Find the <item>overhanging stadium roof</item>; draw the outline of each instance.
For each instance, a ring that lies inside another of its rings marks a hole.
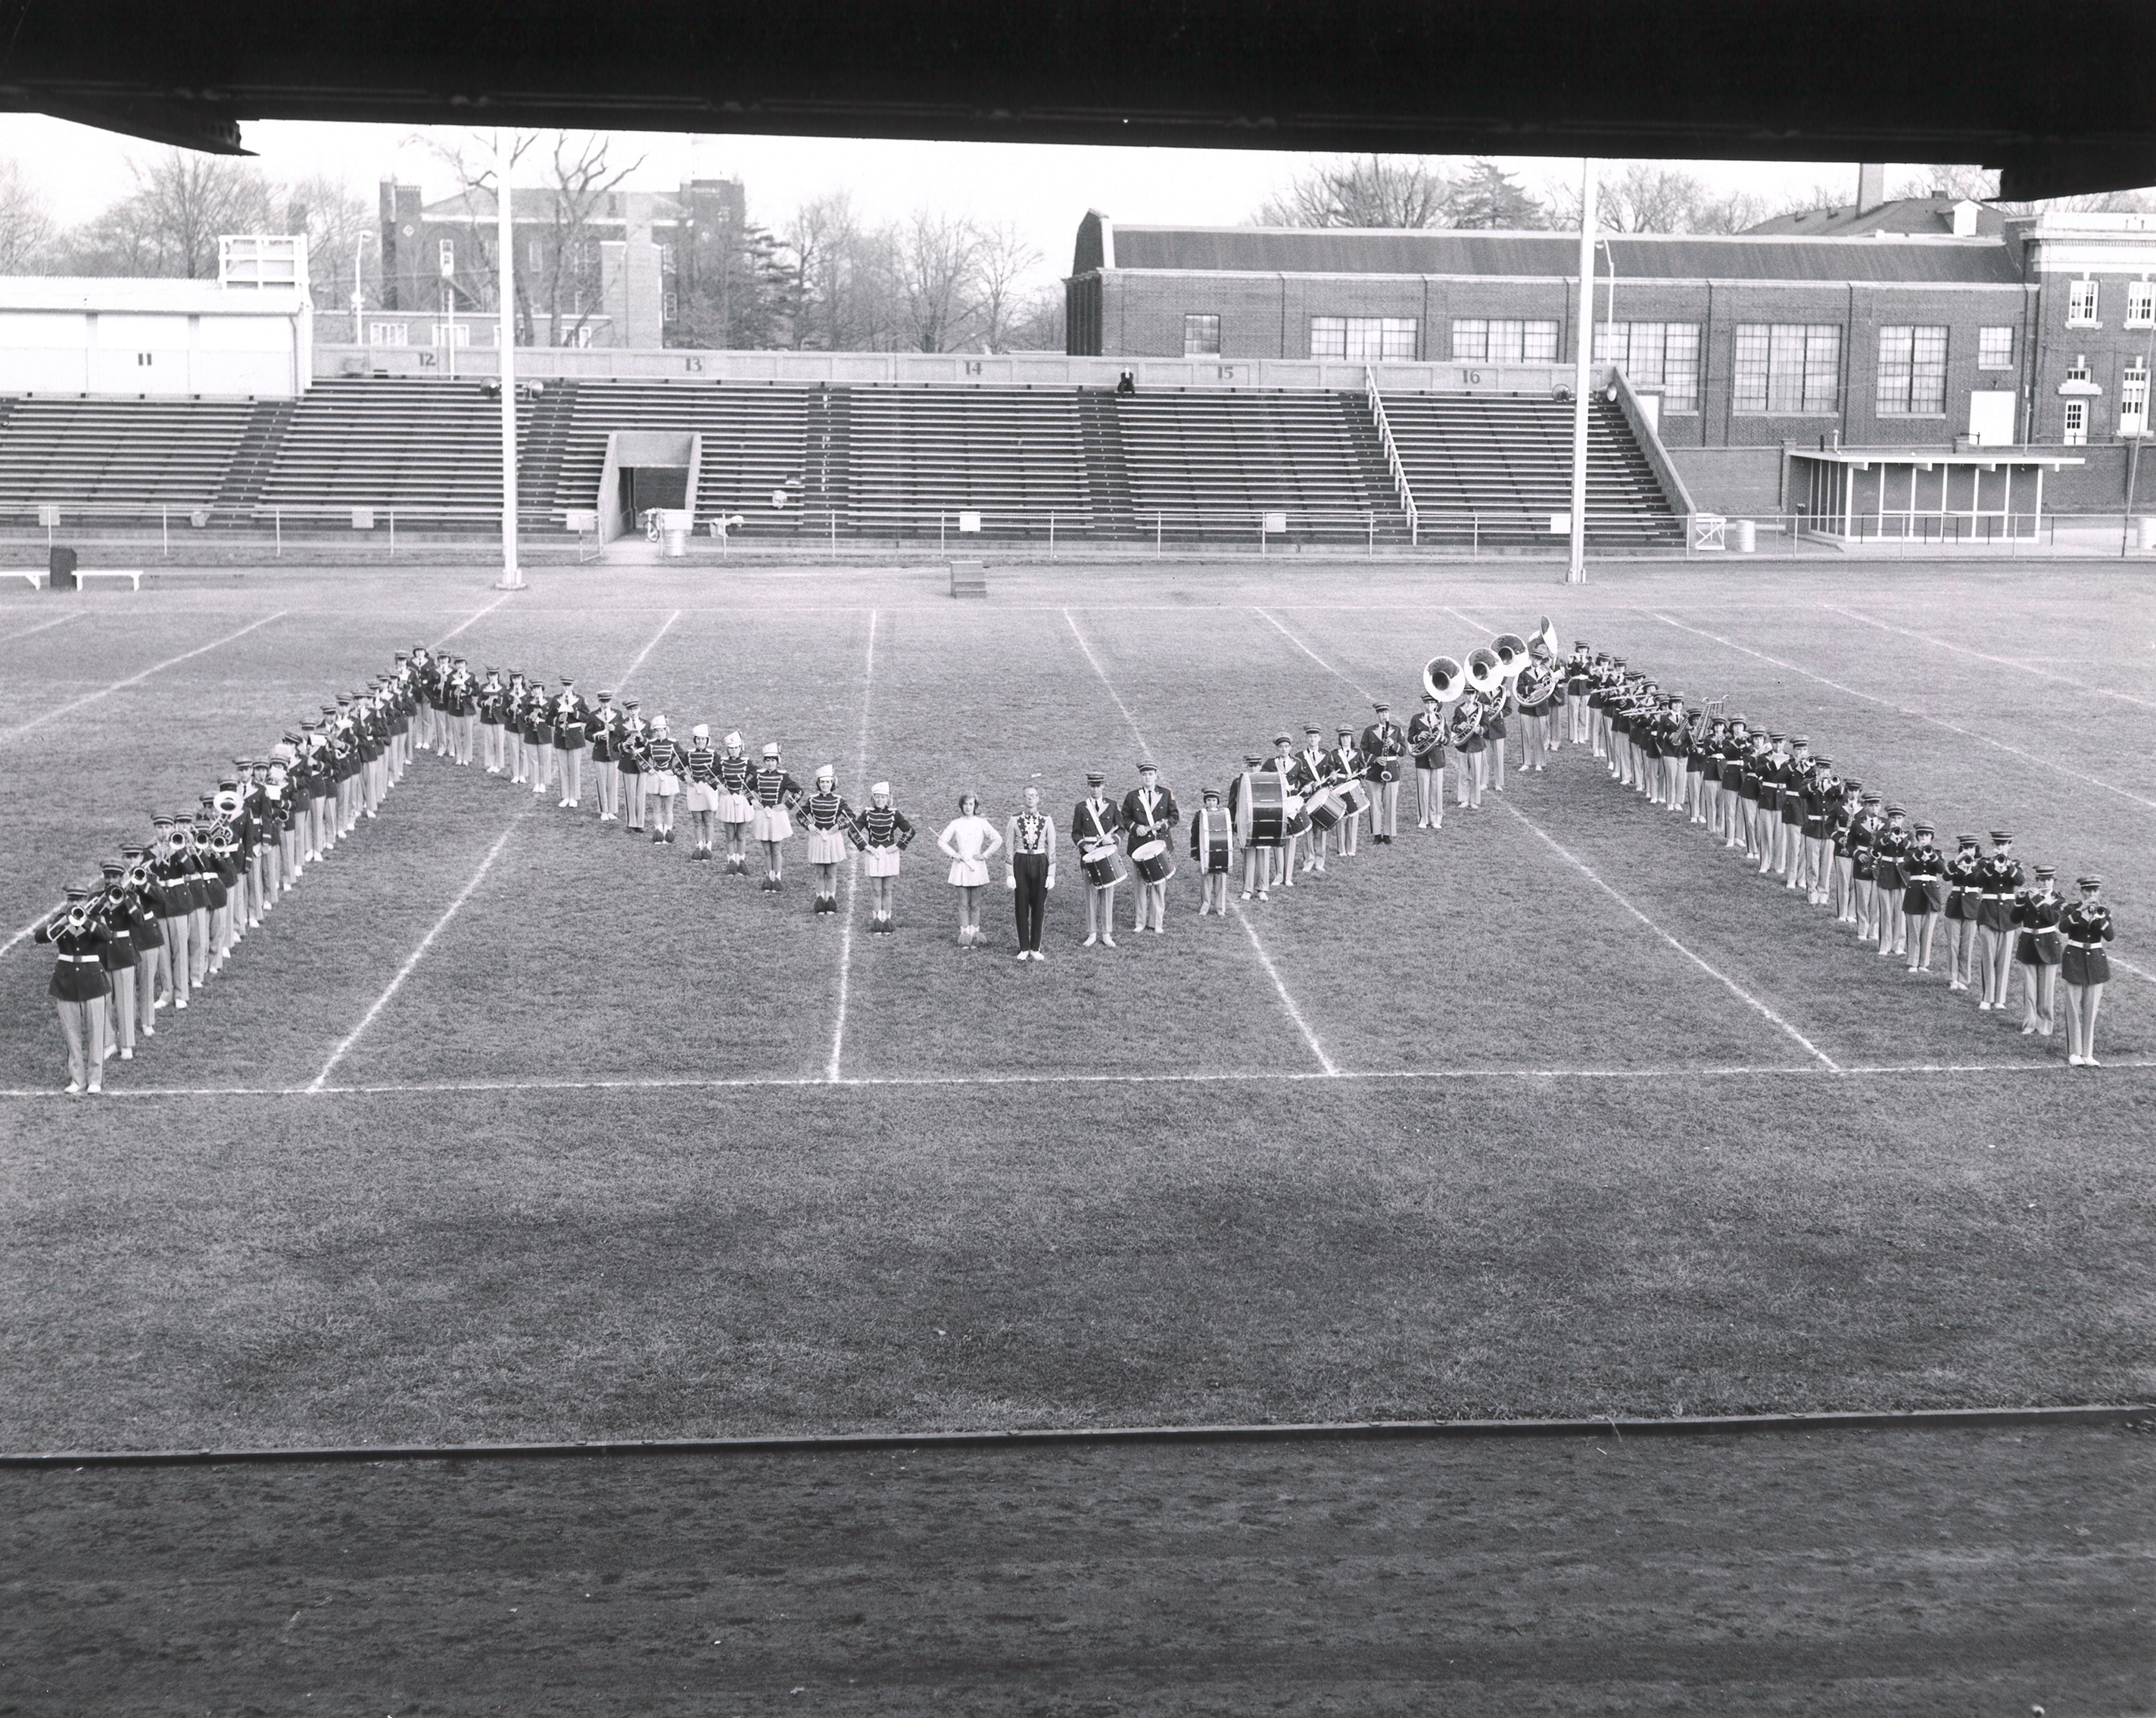
[[[2004,195],[2034,197],[2156,183],[2156,6],[2145,0],[2083,0],[2069,13],[2030,0],[1811,0],[1795,6],[1720,0],[464,0],[417,5],[388,0],[10,0],[0,21],[0,109],[43,111],[189,147],[238,151],[239,121],[265,118],[1416,152],[1822,161],[1971,162],[2004,167]]]
[[[1345,275],[1378,274],[1575,278],[1579,271],[1577,234],[1497,231],[1139,227],[1113,226],[1115,265],[1118,269]],[[1610,234],[1604,238],[1616,275],[1622,279],[1755,280],[2020,285],[2023,273],[2005,242],[1999,239],[1848,238]]]

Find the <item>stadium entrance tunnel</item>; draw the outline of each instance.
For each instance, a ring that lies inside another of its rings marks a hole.
[[[694,509],[701,457],[701,435],[669,431],[618,431],[610,433],[596,502],[599,512],[603,543],[641,529],[645,513],[651,509]]]

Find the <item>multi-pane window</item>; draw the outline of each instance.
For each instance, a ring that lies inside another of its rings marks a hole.
[[[670,322],[676,320],[678,313],[678,296],[671,291],[662,294],[662,317],[665,321]]]
[[[2063,441],[2066,445],[2084,445],[2087,441],[2086,415],[2086,401],[2081,399],[2074,399],[2065,401]]]
[[[2156,326],[2156,282],[2143,280],[2128,283],[2125,325],[2129,327],[2144,327]]]
[[[2097,326],[2098,284],[2091,278],[2068,283],[2067,326]]]
[[[1558,321],[1550,320],[1459,319],[1452,323],[1452,355],[1455,361],[1475,363],[1556,363],[1558,357]]]
[[[1733,409],[1736,412],[1794,414],[1829,414],[1838,410],[1841,328],[1837,325],[1789,325],[1739,324],[1734,332]]]
[[[1310,320],[1310,356],[1313,358],[1341,358],[1360,362],[1413,361],[1416,356],[1418,320],[1412,318],[1312,316]]]
[[[1603,323],[1597,326],[1594,362],[1616,363],[1631,381],[1661,384],[1663,411],[1690,414],[1698,410],[1699,363],[1699,328],[1697,324],[1648,322]]]
[[[408,325],[403,322],[375,321],[368,324],[368,343],[374,345],[403,347],[408,344]]]
[[[2013,330],[2010,326],[1984,327],[1979,332],[1978,368],[1981,370],[2009,369],[2012,368]]]
[[[1183,353],[1184,357],[1217,356],[1220,353],[1220,316],[1216,314],[1188,313],[1183,318]]]
[[[1880,328],[1876,409],[1880,415],[1938,415],[1945,409],[1947,332],[1945,327],[1888,326]]]
[[[452,277],[455,272],[455,249],[454,239],[444,239],[439,241],[439,267],[440,275],[444,278]]]
[[[432,342],[436,347],[454,346],[457,347],[468,347],[470,343],[471,328],[470,324],[460,322],[451,324],[436,322],[431,326]]]
[[[2149,373],[2144,359],[2128,364],[2121,373],[2119,434],[2123,436],[2137,436],[2146,433]]]

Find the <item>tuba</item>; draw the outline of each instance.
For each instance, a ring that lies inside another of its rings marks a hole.
[[[1506,671],[1498,653],[1488,647],[1479,647],[1471,651],[1466,661],[1466,676],[1467,685],[1478,693],[1488,693],[1506,678]]]
[[[1460,698],[1467,688],[1466,672],[1457,660],[1441,655],[1432,658],[1426,663],[1422,677],[1424,688],[1442,705],[1450,705]]]
[[[1516,634],[1504,633],[1492,640],[1492,646],[1496,655],[1502,675],[1507,680],[1515,679],[1528,661],[1528,647],[1526,640]]]
[[[1554,661],[1561,656],[1558,646],[1558,637],[1551,618],[1545,614],[1541,619],[1540,625],[1531,639],[1531,646],[1538,648]]]

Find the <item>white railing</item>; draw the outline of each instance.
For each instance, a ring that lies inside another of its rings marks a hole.
[[[1419,543],[1419,517],[1413,496],[1387,417],[1373,369],[1364,368],[1365,397],[1387,458],[1388,464],[1409,528],[1411,546]]]

